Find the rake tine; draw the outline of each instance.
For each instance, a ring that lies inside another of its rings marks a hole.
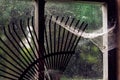
[[[74,30],[75,30],[80,22],[80,20],[77,20],[77,21],[75,25]]]
[[[44,53],[43,58],[44,56],[44,55],[48,54],[47,49],[49,50],[49,48],[46,49],[46,47],[50,47],[48,46],[45,47],[45,42],[47,46],[48,44],[49,43],[45,41],[48,39],[45,39],[45,38],[47,35],[46,36],[47,31],[45,34],[46,28],[46,24],[44,30]],[[45,23],[46,21],[47,15],[45,15],[45,18],[44,16],[45,19]]]
[[[34,75],[35,73],[36,75],[36,71],[33,75],[29,76],[28,76],[30,72],[31,74],[31,69],[32,71],[34,67],[30,69],[27,73],[22,79],[25,78],[27,78],[34,80]],[[21,80],[21,79],[20,78],[20,80]],[[33,79],[32,79],[32,78],[33,78]]]
[[[64,46],[64,51],[66,51],[68,40],[70,32],[68,30],[67,33],[66,39],[64,44],[65,48]],[[64,54],[66,55],[62,57],[65,57],[61,60],[63,60],[62,65],[64,65],[65,61],[66,63],[67,57],[69,54]],[[70,27],[71,27],[75,19],[76,18],[73,18],[69,26]],[[69,42],[68,46],[70,44]]]
[[[59,28],[58,39],[58,43],[57,50],[59,53],[60,48],[59,50],[60,40],[60,36],[61,26],[59,24]],[[62,17],[62,20],[61,18],[60,22],[61,24],[64,19],[64,17]]]
[[[69,41],[68,44],[66,51],[68,51],[70,47],[70,44],[73,39],[74,35],[72,33]],[[76,28],[78,25],[80,20],[78,20],[78,22],[76,24],[74,29],[76,29]]]
[[[22,79],[22,80],[26,80],[26,79],[29,80],[30,80],[33,75],[30,75],[29,74],[25,75]],[[19,76],[18,80],[21,80]],[[25,79],[23,79],[24,77]]]
[[[56,51],[56,22],[54,24],[54,54]],[[55,67],[56,63],[55,59],[56,60],[54,55],[54,62],[53,60],[54,64],[53,62],[54,66],[55,68],[56,66]],[[56,21],[58,20],[58,16],[56,16]]]
[[[5,34],[7,38],[11,43],[17,51],[17,52],[21,53],[20,54],[27,63],[28,64],[29,64],[25,58],[22,54],[18,49],[14,43],[8,36],[5,29],[4,30]],[[26,68],[28,66],[18,57],[19,60],[23,63]],[[10,26],[8,24],[8,26],[9,31],[8,29],[9,32],[11,36],[12,34],[10,31],[10,27],[9,29]],[[17,43],[16,39],[14,39],[16,42],[18,45],[18,41]]]
[[[20,20],[20,26],[24,36],[25,36],[26,39],[34,55],[37,60],[37,57],[29,41],[26,35],[24,30],[23,29],[22,24],[22,20]],[[31,58],[34,60],[35,60],[33,56],[32,57],[31,53],[29,53]],[[26,50],[28,50],[27,48]],[[24,43],[23,42],[23,44],[24,44]]]
[[[8,66],[2,63],[0,63],[1,66],[5,67],[5,68],[10,70],[16,74],[21,75],[21,74]]]
[[[19,78],[19,76],[13,74],[4,70],[0,69],[0,71],[9,75],[14,77]]]
[[[73,42],[73,45],[69,45],[69,49],[67,49],[72,51],[72,47],[75,45],[75,41],[77,41],[77,36],[74,36],[74,37],[71,41]],[[79,32],[84,24],[84,22],[82,22],[78,30],[78,32]],[[71,35],[73,36],[73,34]],[[72,40],[73,40],[74,41],[72,41]]]
[[[59,24],[59,28],[58,39],[58,43],[56,44],[58,44],[57,48],[57,52],[61,51],[60,50],[60,46],[59,48],[60,43],[60,39],[61,33],[60,35],[61,27]],[[59,55],[57,55],[58,62],[57,65],[57,69],[59,67],[60,59]],[[62,17],[60,21],[61,24],[64,19],[64,17]]]
[[[65,44],[64,46],[66,46],[66,47],[64,47],[64,48],[64,52],[66,49],[67,45],[68,38],[70,33],[71,32],[67,31],[67,35],[66,39]],[[70,26],[71,27],[75,19],[76,18],[73,18],[71,23]],[[75,27],[76,27],[76,26],[75,25]],[[70,43],[69,42],[69,44],[70,44]]]
[[[31,63],[27,68],[27,69],[24,70],[24,72],[20,75],[19,80],[23,79],[24,75],[29,75],[31,73],[31,70],[34,70],[36,72],[29,77],[34,76],[35,73],[37,72],[34,69],[36,69],[36,68],[34,68],[35,66],[34,65],[39,61],[37,60],[35,62]],[[29,74],[26,74],[28,72]],[[31,67],[32,67],[32,68]],[[34,68],[34,69],[33,68]],[[28,71],[29,70],[29,71]]]
[[[51,52],[52,54],[52,44],[51,31],[51,22],[52,16],[50,16],[49,25],[49,38],[50,44]]]
[[[36,68],[36,66],[32,66],[34,67],[30,67],[32,68],[30,69],[29,70],[26,75],[30,75],[28,74],[31,73],[31,70],[33,70],[35,71],[34,73],[32,73],[33,75],[29,77],[31,79],[36,75],[33,74],[37,74],[36,73],[36,70],[38,71]],[[40,64],[35,64],[38,66]],[[24,77],[24,76],[23,75],[23,77]],[[20,78],[20,80],[21,80],[21,79]]]
[[[35,80],[30,77],[26,77],[26,76],[21,80],[32,80],[30,79]]]
[[[15,68],[19,70],[20,72],[24,72],[22,70],[12,63],[8,60],[2,56],[0,54],[0,57],[6,61],[6,62],[10,64]],[[0,46],[0,48],[1,48],[1,47]]]
[[[32,67],[32,70],[31,70],[27,73],[25,77],[28,78],[34,77],[35,72],[36,73],[34,69]]]
[[[70,24],[70,28],[71,27],[75,19],[76,18],[73,18]]]
[[[27,23],[29,31],[31,36],[36,49],[37,53],[39,53],[37,46],[35,42],[35,38],[33,36],[32,32],[30,28],[29,21],[30,23],[30,19],[28,17]],[[34,28],[34,27],[33,26],[33,28]],[[36,34],[36,33],[35,32],[35,34]],[[33,48],[32,47],[32,49],[33,49]],[[35,53],[35,52],[34,51],[34,53]],[[36,57],[37,57],[37,56],[36,55]]]
[[[62,37],[62,41],[60,51],[62,51],[62,49],[64,46],[63,45],[65,33],[65,29],[64,27]],[[69,19],[69,17],[67,17],[67,19],[65,23],[65,25],[68,23]]]
[[[27,80],[27,78],[32,79],[33,76],[34,78],[34,74],[37,72],[33,72],[35,73],[33,74],[31,70],[27,71],[29,72],[22,78],[26,78]],[[34,70],[33,67],[32,70]],[[20,78],[20,80],[21,80],[21,79]]]
[[[30,75],[32,75],[31,73]],[[25,52],[25,54],[26,54],[26,53]],[[28,58],[28,57],[27,56],[27,58]],[[33,71],[34,71],[34,70],[33,69]]]
[[[25,33],[24,28],[23,30],[22,20],[20,20],[20,26],[24,36],[25,36],[26,39],[33,53],[35,57],[36,58],[37,58],[36,53],[35,55],[34,49],[33,49],[31,44],[28,39],[26,34]],[[34,57],[32,56],[31,57],[34,61]]]
[[[23,72],[20,68],[16,67],[17,66],[13,64],[9,61],[0,55],[1,59],[2,58],[7,62],[13,66],[21,72]],[[19,64],[20,63],[15,60],[14,59],[11,55],[8,55],[10,54],[6,51],[0,46],[0,50],[1,49],[12,59],[19,65],[22,66]],[[23,69],[24,69],[24,68],[23,67]]]
[[[73,48],[70,49],[74,50],[76,50],[74,49],[78,46],[77,45],[81,38],[82,37],[80,36],[77,41],[74,47],[73,45]],[[89,24],[86,24],[82,31],[81,35],[82,35],[82,34],[85,30],[88,25]]]
[[[50,54],[49,51],[49,47],[48,42],[47,38],[48,40],[47,35],[46,28],[44,29],[45,31],[44,30],[45,37],[45,39],[44,37],[46,44],[46,49],[44,49],[48,51],[44,54],[46,55]],[[47,64],[49,68],[50,66],[48,62],[49,61],[51,60],[49,59],[50,60],[46,59],[47,60]]]
[[[48,69],[50,66],[50,61],[49,63],[50,59],[48,58],[44,58],[45,62],[45,65]],[[46,51],[44,56],[49,54],[47,53]]]
[[[51,54],[49,50],[50,50],[49,46],[47,33],[46,28],[47,27],[45,27],[44,31],[45,29],[44,34],[45,38],[44,36],[45,42],[44,42],[46,45],[46,47],[44,47],[45,53],[45,55],[43,56]],[[50,66],[50,60],[51,62],[50,58],[45,58],[44,56],[45,60],[45,64],[48,69]],[[46,18],[45,17],[45,19],[46,19]]]
[[[50,16],[49,25],[49,39],[50,43],[49,41],[51,52],[52,54],[53,50],[52,52],[53,45],[52,47],[52,42],[51,29],[51,22],[52,16]],[[50,58],[50,62],[52,62],[53,64],[53,59]],[[50,64],[50,68],[52,68],[52,64]]]
[[[21,67],[24,69],[24,67],[22,67],[20,63],[15,60],[17,59],[13,59],[15,58],[9,54],[5,49],[2,49],[4,48],[0,46],[0,50],[1,48],[2,50],[3,51],[14,61]],[[6,43],[0,38],[0,41],[11,51],[13,55],[17,57],[17,55],[12,51],[10,47],[8,47]],[[21,69],[17,67],[21,72],[23,71]]]
[[[3,75],[0,74],[1,77],[12,80],[18,80],[14,78],[13,78]]]
[[[33,36],[32,32],[30,28],[29,21],[30,23],[30,19],[28,18],[27,22],[29,31],[31,35],[32,39],[36,49],[37,53],[39,53],[37,46],[35,42],[35,40]],[[37,56],[36,55],[36,57],[37,57]]]
[[[33,32],[36,38],[37,42],[38,45],[38,38],[35,30],[34,23],[34,17],[32,17],[32,20]]]
[[[14,23],[13,25],[13,29],[17,37],[20,41],[29,54],[31,54],[21,39],[16,31],[14,27]],[[27,54],[25,54],[27,58],[28,58],[31,63],[32,61]],[[22,48],[21,46],[21,50],[25,53],[26,53]],[[14,36],[12,37],[14,38]],[[14,39],[14,40],[15,40],[16,39]],[[19,44],[19,46],[20,46],[20,45]],[[30,56],[31,58],[31,55]]]
[[[64,64],[64,68],[62,69],[63,73],[66,68],[72,56],[75,52],[74,51],[70,51],[66,56],[67,56],[67,58],[65,62],[66,63],[62,63]]]
[[[65,28],[63,29],[62,38],[61,47],[60,51],[63,51],[62,48],[63,50],[66,45],[65,46],[63,45],[64,41],[65,33]],[[66,21],[65,24],[66,25],[67,24],[70,18],[68,16]],[[63,60],[63,58],[65,55],[64,53],[60,58],[60,60]],[[60,61],[60,65],[62,65],[62,61]]]
[[[73,51],[73,54],[69,54],[67,59],[64,65],[66,66],[64,68],[63,71],[64,72],[71,58],[74,53]]]
[[[68,47],[66,44],[67,48],[65,51],[68,51],[70,46],[70,44],[73,39],[74,35],[72,33],[69,41],[68,43]],[[69,55],[66,55],[65,58],[64,63],[67,63],[67,58],[68,60]],[[79,19],[75,25],[74,29],[77,27],[80,21]],[[69,34],[70,34],[70,33],[69,32]],[[73,45],[72,44],[72,46],[73,46]]]
[[[75,45],[72,50],[74,51],[78,43],[81,38],[81,35],[77,40],[76,44]],[[66,65],[65,69],[67,66],[69,61],[72,56],[73,55],[69,55],[68,59],[65,65]],[[84,31],[88,25],[89,24],[86,24],[82,31],[84,32]],[[74,41],[75,41],[77,37],[75,37]],[[64,68],[63,72],[65,70]],[[83,24],[82,23],[82,25],[83,25]],[[80,31],[80,30],[79,29],[79,31]],[[82,36],[82,33],[81,34]]]
[[[74,50],[76,47],[78,43],[81,38],[80,36],[78,39],[77,39],[77,35],[74,39],[73,37],[73,40],[74,43],[71,48],[70,47],[70,51],[74,51]],[[66,59],[68,60],[65,62],[66,68],[69,61],[72,56],[73,55],[68,55]],[[79,32],[82,27],[84,23],[85,22],[83,22],[80,27],[79,30]],[[87,26],[87,25],[83,28],[83,32]],[[78,41],[76,43],[76,45],[75,42],[76,40]],[[68,43],[70,44],[72,40]],[[72,37],[71,37],[72,39],[73,35],[72,33]],[[73,50],[72,48],[74,46],[74,48]],[[68,48],[70,46],[69,44]],[[75,47],[74,45],[75,43],[75,45]],[[82,35],[82,34],[81,33],[81,35]],[[65,70],[65,69],[64,68],[64,70]]]
[[[56,52],[56,22],[54,24],[54,52]],[[56,21],[58,20],[58,16],[56,16]]]
[[[84,21],[83,21],[80,26],[78,30],[78,33],[82,27],[85,23]]]
[[[36,73],[34,75],[32,80],[36,80],[38,76],[38,71],[36,69]]]
[[[33,59],[31,54],[21,39],[18,35],[18,33],[16,32],[14,24],[13,25],[13,29],[16,35],[22,44],[29,54],[32,59]],[[25,54],[27,58],[28,58],[31,63],[32,63],[32,60],[28,57],[30,56],[27,56],[26,52]],[[24,51],[24,50],[23,49],[23,51]],[[32,70],[35,71],[33,73],[36,71]]]

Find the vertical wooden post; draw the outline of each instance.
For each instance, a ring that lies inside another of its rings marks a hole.
[[[40,60],[39,61],[39,69],[38,74],[39,80],[44,80],[44,60],[42,54],[43,56],[44,50],[44,31],[45,25],[44,12],[45,1],[43,0],[36,0],[35,5],[35,26],[38,30],[38,35],[39,41],[38,39],[39,42],[38,43],[39,51],[38,56]]]
[[[102,13],[103,17],[103,33],[105,33],[107,34],[104,34],[103,39],[103,48],[104,46],[103,53],[103,80],[108,80],[108,35],[106,32],[108,31],[108,27],[107,24],[108,26],[107,18],[108,20],[107,13],[107,4],[103,4],[102,9],[103,15]]]
[[[117,77],[118,75],[118,80],[120,80],[120,0],[117,0],[117,7],[118,15],[118,19],[117,32],[117,43],[118,41],[117,50],[117,56],[118,68],[117,66],[118,70],[118,74]]]

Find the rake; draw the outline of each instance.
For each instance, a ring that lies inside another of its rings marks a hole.
[[[6,27],[3,27],[2,34],[0,37],[0,79],[5,80],[41,80],[45,77],[46,80],[55,80],[53,75],[51,74],[57,72],[58,72],[62,74],[65,70],[72,56],[75,52],[76,47],[81,38],[70,32],[70,30],[75,31],[77,28],[77,32],[81,32],[81,36],[88,25],[83,22],[81,24],[80,20],[76,20],[75,18],[66,17],[56,16],[45,16],[45,29],[43,35],[44,33],[44,54],[40,57],[37,55],[40,54],[39,50],[39,46],[38,41],[39,39],[36,32],[34,25],[34,17],[30,18],[27,18],[27,20],[22,20],[18,21],[19,24],[14,23],[10,24]],[[40,71],[41,69],[40,65],[41,66],[44,66],[45,70],[44,71]],[[41,74],[41,76],[39,75],[38,77],[38,74]],[[45,74],[42,73],[44,72]]]

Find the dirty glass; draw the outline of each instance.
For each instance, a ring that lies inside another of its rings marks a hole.
[[[67,49],[63,47],[65,46],[68,46],[73,44],[75,42],[68,44],[67,43],[67,41],[71,39],[69,38],[65,37],[63,41],[63,36],[65,36],[69,35],[75,37],[77,36],[76,40],[80,37],[78,32],[75,32],[82,23],[88,23],[88,25],[83,34],[75,49],[75,51],[70,54],[74,53],[70,58],[69,56],[70,59],[65,58],[67,59],[62,58],[62,56],[66,57],[66,55],[59,52],[60,56],[55,53],[55,55],[49,55],[45,56],[44,54],[45,60],[45,66],[44,64],[45,70],[45,78],[46,76],[54,80],[58,80],[56,79],[65,80],[98,80],[103,79],[103,52],[104,48],[103,41],[103,35],[107,33],[108,32],[103,32],[102,13],[102,4],[98,4],[98,3],[94,4],[92,3],[78,2],[80,1],[74,2],[58,2],[50,0],[51,1],[46,2],[45,7],[45,30],[47,30],[43,33],[46,41],[44,44],[45,48],[47,48],[46,40],[48,40],[45,38],[51,38],[48,42],[49,46],[48,44],[49,49],[44,50],[53,52],[59,51],[59,48],[63,51]],[[0,0],[0,76],[3,75],[3,77],[0,77],[0,80],[5,80],[18,79],[20,74],[27,68],[24,64],[25,64],[29,67],[30,63],[34,62],[37,57],[33,54],[38,50],[35,47],[34,42],[32,39],[30,31],[33,32],[33,27],[29,27],[27,22],[28,18],[33,18],[34,14],[34,4],[33,0]],[[24,79],[28,79],[33,78],[33,80],[38,80],[38,67],[31,67],[34,69],[33,72],[35,71],[35,75],[30,69]],[[67,67],[62,67],[64,66],[63,64],[67,62],[62,63],[63,60],[68,60],[68,64],[65,65]],[[65,22],[69,17],[68,24],[69,25],[62,25],[66,23]],[[78,25],[75,30],[76,21],[80,21]],[[64,16],[63,24],[59,23],[60,21]],[[65,35],[60,35],[59,37],[59,32],[63,34],[64,30],[65,29]],[[61,45],[64,45],[62,44],[61,40],[66,43],[62,48]],[[12,62],[15,66],[11,65],[8,61]],[[26,35],[26,38],[22,31],[23,30],[24,30]],[[31,19],[29,25],[33,25]],[[12,53],[14,53],[21,59],[19,59]],[[7,54],[5,53],[9,53],[13,58],[12,58]],[[57,71],[57,68],[60,64],[60,70],[58,69]],[[8,79],[9,78],[4,78],[4,76],[11,77]],[[57,45],[59,44],[54,41],[60,42],[59,46]],[[22,19],[22,28],[20,22]],[[28,41],[33,45],[29,45]],[[60,32],[59,29],[60,27],[62,27]],[[70,28],[69,24],[73,26]],[[18,36],[16,35],[15,31],[17,32]],[[35,34],[33,33],[33,37],[35,37]],[[50,47],[51,43],[53,47]],[[14,69],[16,71],[14,71],[10,69]],[[16,74],[15,75],[16,72],[21,72]],[[51,15],[53,20],[51,20]],[[14,40],[12,35],[14,35]],[[7,43],[8,47],[5,45]],[[21,52],[23,56],[20,55]],[[11,74],[6,74],[8,72]],[[26,39],[27,36],[28,42]],[[67,26],[68,28],[64,28]],[[51,33],[49,33],[50,31],[51,29]],[[8,35],[8,37],[6,36],[4,35]],[[37,64],[34,66],[38,66]],[[51,68],[47,67],[51,66]],[[17,61],[18,63],[14,62]],[[54,68],[55,70],[51,69]],[[18,37],[19,35],[20,39]],[[33,50],[31,48],[32,46]],[[2,42],[4,41],[5,43]],[[13,43],[10,42],[12,41]],[[18,43],[15,42],[17,41]],[[16,47],[13,46],[15,45]],[[10,49],[7,48],[9,47]],[[34,59],[31,58],[33,57]],[[52,64],[55,63],[57,64]],[[17,68],[14,67],[16,66]]]
[[[102,11],[102,4],[97,4],[81,2],[57,2],[47,1],[45,7],[45,14],[50,16],[50,15],[54,16],[52,18],[57,16],[66,18],[68,17],[71,19],[80,20],[81,24],[84,20],[85,23],[88,23],[88,25],[85,31],[82,36],[82,37],[77,46],[75,50],[75,54],[72,56],[70,61],[69,62],[69,63],[65,69],[62,73],[62,75],[60,78],[60,80],[96,80],[103,79],[103,51],[102,53],[103,45],[103,35]],[[77,22],[73,21],[72,24],[74,24]],[[69,32],[71,30],[72,33],[72,29],[68,29]],[[65,27],[61,25],[61,26],[65,28]],[[74,26],[75,25],[71,26],[74,27]],[[54,28],[51,29],[54,30]],[[65,22],[64,20],[63,22]],[[60,38],[62,38],[61,36]],[[59,19],[58,20],[59,22]],[[62,30],[61,31],[62,33]],[[57,33],[56,34],[57,36]],[[77,33],[76,34],[77,36]]]
[[[20,41],[16,35],[13,29],[13,26],[18,35],[25,45],[28,50],[31,54],[32,55],[30,47],[27,42],[23,33],[20,28],[20,22],[22,19],[22,27],[26,34],[28,38],[29,36],[29,41],[32,42],[31,39],[31,37],[26,23],[29,16],[30,19],[33,16],[34,12],[34,8],[32,0],[31,1],[29,0],[0,0],[0,80],[11,80],[16,79],[19,77],[19,73],[21,74],[20,70],[24,71],[23,70],[25,67],[22,62],[24,62],[26,65],[27,63],[24,58],[26,59],[28,58],[26,57],[25,56],[26,53],[28,56],[28,52],[25,49]],[[20,53],[23,54],[24,57],[23,59],[22,56],[21,57]],[[24,68],[20,67],[20,63],[22,67]],[[14,37],[14,38],[12,37],[13,35]],[[13,44],[11,43],[12,41],[13,43]],[[24,52],[22,52],[23,49]],[[13,54],[14,52],[15,54],[15,55]],[[21,60],[21,61],[19,60],[20,58]],[[29,63],[31,62],[27,60],[29,62]],[[15,42],[17,41],[18,43]],[[4,77],[7,76],[6,78]],[[20,47],[21,45],[21,49]],[[5,36],[6,35],[8,36]]]

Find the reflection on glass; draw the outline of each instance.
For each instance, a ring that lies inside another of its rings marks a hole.
[[[20,41],[17,37],[14,31],[13,32],[13,27],[12,25],[14,22],[16,31],[19,35],[19,36],[26,46],[29,51],[31,51],[29,47],[27,47],[27,44],[29,43],[26,43],[25,38],[23,35],[23,34],[20,28],[20,20],[25,20],[22,22],[26,23],[24,22],[28,19],[26,18],[33,16],[34,10],[33,2],[29,0],[30,1],[26,0],[0,0],[0,39],[2,39],[5,43],[5,44],[0,40],[0,56],[2,56],[6,59],[4,59],[0,57],[0,75],[1,75],[13,78],[14,79],[10,79],[3,77],[0,76],[0,80],[11,80],[15,79],[17,80],[16,76],[20,76],[18,75],[20,74],[14,73],[16,72],[20,73],[20,71],[8,62],[6,60],[10,61],[13,64],[20,69],[22,70],[24,69],[19,66],[20,63],[23,67],[24,66],[22,62],[14,55],[12,54],[14,53],[9,50],[11,49],[26,65],[26,62],[24,58],[20,55],[21,52],[24,57],[25,57],[25,55],[22,51],[20,47],[18,46],[16,42],[17,41],[18,43],[22,48],[25,52],[25,48],[21,45]],[[27,28],[28,28],[27,26],[23,24],[23,26],[22,26],[24,30],[26,35],[27,35],[27,38],[29,34],[30,34]],[[13,38],[10,34],[8,30],[8,28],[10,28],[10,31],[11,33],[14,37],[15,38],[14,40]],[[10,41],[11,40],[16,47],[16,48],[14,47]],[[5,32],[8,35],[9,39],[5,36]],[[8,47],[10,47],[10,49],[9,49],[5,46],[6,43]],[[5,53],[8,52],[9,56]],[[30,35],[29,38],[30,39],[31,39]],[[26,54],[28,55],[27,51]],[[13,58],[9,57],[12,56]],[[18,63],[14,62],[17,61]],[[15,42],[15,39],[17,40]],[[4,48],[5,51],[3,51]],[[14,74],[12,75],[9,75],[11,74]],[[14,58],[15,60],[12,59]],[[5,27],[5,31],[4,29]],[[3,49],[1,49],[2,47]],[[18,52],[17,50],[18,48]],[[29,60],[28,62],[30,62]],[[9,24],[9,27],[8,26]],[[12,71],[13,70],[15,71]],[[9,73],[11,73],[9,74],[8,73]],[[14,76],[13,75],[16,75]]]
[[[102,45],[103,40],[102,37],[104,35],[96,36],[95,37],[96,33],[101,34],[103,32],[102,29],[102,15],[101,4],[96,4],[96,5],[91,3],[87,4],[88,3],[72,2],[54,2],[50,1],[52,2],[46,2],[45,9],[45,14],[48,15],[66,17],[74,18],[81,21],[81,22],[84,21],[88,23],[88,26],[85,32],[86,34],[93,33],[94,35],[95,36],[91,38],[89,35],[87,37],[83,36],[83,37],[78,44],[74,54],[69,62],[68,66],[67,66],[65,71],[61,73],[63,73],[60,79],[61,80],[92,80],[103,79],[103,60],[102,49],[103,43]]]

